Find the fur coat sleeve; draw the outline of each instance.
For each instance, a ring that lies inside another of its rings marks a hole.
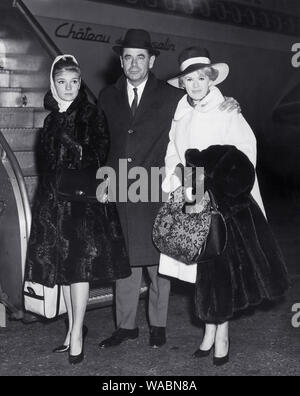
[[[109,136],[108,131],[103,113],[100,113],[95,106],[91,106],[90,113],[87,118],[88,122],[86,126],[87,130],[88,130],[82,141],[82,167],[99,167],[104,165],[106,161],[109,147]]]
[[[206,189],[211,189],[222,192],[224,194],[229,197],[238,197],[242,195],[249,195],[254,184],[255,178],[255,171],[253,166],[246,155],[240,151],[234,146],[225,145],[223,146],[212,146],[205,150],[201,151],[194,149],[187,150],[186,157],[187,165],[194,168],[197,167],[203,167],[205,178],[204,180]]]
[[[223,210],[225,216],[229,216],[233,213],[250,204],[250,195],[255,182],[255,170],[253,165],[245,154],[237,149],[235,146],[225,145],[216,145],[202,151],[195,149],[186,150],[186,157],[187,165],[193,168],[200,167],[204,167],[204,186],[205,190],[210,189],[214,194],[220,206]],[[195,183],[201,182],[194,179],[193,183],[195,188]]]
[[[55,173],[61,168],[98,168],[104,165],[106,160],[109,148],[109,136],[104,116],[93,104],[89,103],[84,93],[80,91],[80,94],[65,113],[59,113],[51,96],[46,95],[47,104],[46,108],[52,111],[45,120],[43,129],[41,130],[37,146],[37,159],[38,169],[40,174],[51,174]]]

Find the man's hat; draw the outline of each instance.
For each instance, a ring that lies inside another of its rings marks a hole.
[[[131,48],[144,49],[148,50],[151,55],[159,56],[160,52],[154,48],[151,42],[151,38],[149,33],[147,31],[139,29],[129,29],[126,34],[121,44],[122,45],[114,46],[113,49],[119,56],[121,56],[124,48]]]
[[[227,77],[229,73],[229,66],[225,63],[218,63],[212,64],[209,53],[207,49],[198,47],[191,47],[182,51],[180,55],[178,60],[180,68],[180,72],[174,77],[168,80],[169,84],[177,88],[180,88],[179,79],[184,76],[188,74],[206,67],[212,67],[218,71],[218,76],[216,80],[212,81],[213,85],[217,85],[224,81]]]

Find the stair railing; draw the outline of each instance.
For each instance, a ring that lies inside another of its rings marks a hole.
[[[22,261],[25,265],[26,253],[26,249],[27,243],[29,239],[31,226],[31,210],[28,195],[24,178],[23,174],[17,159],[14,153],[10,147],[3,134],[0,129],[0,140],[1,160],[4,165],[10,179],[14,191],[18,209],[20,222],[20,227],[21,235],[23,236],[25,248],[22,254]]]
[[[38,37],[44,45],[47,51],[53,60],[54,60],[56,56],[63,54],[44,29],[27,7],[22,0],[13,0],[13,7],[17,8],[25,18]],[[95,95],[85,83],[87,93],[90,100],[95,103],[97,99]]]
[[[31,223],[31,212],[29,200],[23,175],[18,162],[14,154],[0,129],[0,159],[7,174],[15,197],[18,214],[19,226],[21,257],[21,266],[22,278],[23,280],[26,258],[27,246],[30,235]],[[11,312],[11,318],[18,320],[23,319],[23,312],[11,303],[8,295],[3,290],[0,283],[0,305],[2,304]],[[5,309],[0,306],[2,314],[0,319],[2,327],[5,327]],[[6,203],[1,200],[1,212],[5,210]]]

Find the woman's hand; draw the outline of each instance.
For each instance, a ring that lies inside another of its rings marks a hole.
[[[231,112],[235,110],[239,113],[241,113],[241,109],[240,105],[234,98],[230,97],[225,97],[225,99],[223,103],[219,106],[219,109],[222,111],[226,111]]]
[[[107,177],[99,186],[96,193],[97,197],[97,199],[100,203],[105,204],[109,203],[109,178]]]
[[[81,164],[82,159],[83,149],[81,145],[77,144],[72,147],[70,151],[71,151],[72,155],[73,155],[74,161],[77,164]]]
[[[108,193],[105,193],[99,197],[98,200],[100,203],[105,204],[109,203]]]
[[[83,150],[82,146],[79,146],[79,161],[81,162],[83,154]]]
[[[189,202],[193,203],[195,201],[195,197],[193,193],[193,188],[191,187],[189,187],[185,189],[185,197],[187,202]]]

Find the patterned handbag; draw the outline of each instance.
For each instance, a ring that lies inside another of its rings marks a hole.
[[[186,264],[193,264],[197,262],[210,230],[211,220],[211,203],[209,194],[206,193],[201,201],[193,206],[191,210],[187,214],[185,210],[186,205],[184,187],[180,187],[171,194],[169,199],[160,209],[155,220],[153,228],[153,240],[155,245],[161,253],[166,255]]]

